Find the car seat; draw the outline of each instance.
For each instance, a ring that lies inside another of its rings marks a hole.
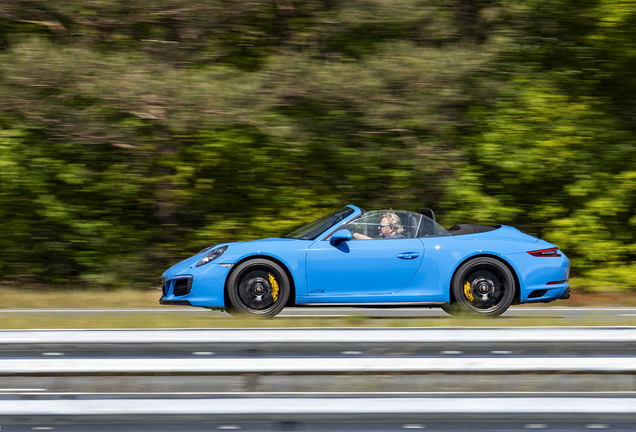
[[[422,208],[419,212],[423,215],[421,225],[419,230],[418,237],[436,235],[437,233],[435,221],[435,215],[432,209]]]
[[[416,238],[417,234],[419,218],[412,214],[409,214],[406,220],[405,231],[404,233],[407,238]]]

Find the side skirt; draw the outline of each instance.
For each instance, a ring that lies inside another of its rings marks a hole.
[[[449,306],[451,302],[380,302],[376,303],[296,303],[294,307],[340,307],[363,308],[396,308],[429,307],[436,307]]]

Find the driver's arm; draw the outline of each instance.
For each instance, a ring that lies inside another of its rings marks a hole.
[[[360,233],[352,233],[352,238],[358,240],[364,240],[371,239],[371,237],[364,235]]]

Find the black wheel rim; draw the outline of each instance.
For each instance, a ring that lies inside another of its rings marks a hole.
[[[261,313],[265,313],[277,306],[277,302],[280,294],[280,288],[278,285],[281,279],[277,272],[272,269],[265,267],[260,267],[256,268],[247,268],[239,275],[238,282],[237,297],[245,308],[251,311]]]
[[[470,309],[479,313],[486,313],[496,310],[505,303],[506,297],[510,288],[510,285],[505,275],[501,270],[489,265],[471,267],[465,274],[461,281],[462,285],[461,292],[463,303]]]

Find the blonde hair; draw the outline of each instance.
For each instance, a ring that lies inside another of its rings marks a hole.
[[[393,212],[388,212],[384,214],[383,213],[382,217],[387,219],[389,225],[392,226],[396,233],[401,233],[405,230],[404,229],[401,223],[399,216]]]

